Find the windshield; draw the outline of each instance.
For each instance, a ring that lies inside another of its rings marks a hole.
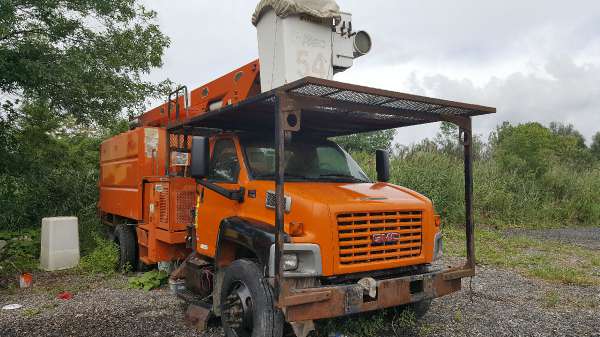
[[[370,180],[355,161],[335,143],[327,140],[296,139],[285,146],[285,181],[315,181],[338,182],[370,182]],[[273,143],[268,141],[259,140],[242,141],[249,169],[253,178],[260,180],[273,180],[275,171],[275,153]]]

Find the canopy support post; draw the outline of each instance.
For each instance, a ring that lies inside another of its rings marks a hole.
[[[473,270],[475,267],[475,253],[474,230],[473,207],[473,148],[472,125],[471,118],[467,118],[466,120],[460,128],[460,137],[464,147],[464,167],[465,189],[465,221],[467,257],[467,263],[466,267]]]
[[[285,137],[284,122],[282,104],[285,94],[278,94],[275,98],[274,131],[275,161],[275,193],[276,197],[275,218],[275,256],[274,260],[275,268],[275,298],[277,298],[279,303],[281,298],[282,290],[283,271],[282,264],[282,258],[284,246],[284,217],[285,201],[284,197],[285,157]]]

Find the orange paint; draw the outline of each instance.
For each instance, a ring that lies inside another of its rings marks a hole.
[[[177,102],[180,106],[180,119],[176,120],[174,103],[172,103],[171,110],[171,116],[169,116],[169,103],[164,103],[150,110],[138,117],[140,125],[145,126],[165,127],[169,123],[186,120],[202,114],[208,111],[211,104],[219,102],[221,106],[233,105],[249,97],[254,96],[260,93],[260,82],[259,78],[260,68],[258,60],[256,60],[227,74],[216,80],[194,90],[190,92],[189,110],[185,112],[184,101],[184,97],[180,97]]]
[[[237,135],[228,132],[211,138],[211,149],[217,139],[230,139],[234,142],[240,169],[238,180],[232,183],[217,183],[228,190],[242,187],[247,191],[253,191],[254,197],[248,197],[241,203],[227,199],[208,189],[199,188],[193,179],[181,177],[186,173],[186,167],[167,167],[167,143],[165,126],[169,123],[182,121],[206,112],[211,104],[219,101],[223,105],[235,104],[260,92],[258,60],[190,92],[190,107],[180,120],[168,119],[164,104],[140,116],[141,127],[114,137],[104,142],[101,147],[100,193],[99,210],[105,223],[135,223],[140,257],[147,264],[183,258],[191,251],[186,246],[187,227],[193,223],[196,228],[196,251],[206,257],[215,259],[220,224],[223,219],[234,216],[256,220],[273,225],[275,212],[265,206],[266,193],[275,189],[274,181],[251,180]],[[295,243],[317,243],[321,248],[323,276],[328,276],[394,268],[431,263],[433,258],[434,240],[440,222],[429,199],[411,190],[386,183],[286,182],[284,193],[292,199],[291,211],[284,216],[285,228]],[[233,258],[233,252],[225,252],[220,262],[225,263]],[[387,246],[374,243],[374,235],[377,240],[392,239]],[[195,208],[196,218],[192,218],[190,211]]]

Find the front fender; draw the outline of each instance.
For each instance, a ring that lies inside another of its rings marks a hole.
[[[222,255],[223,242],[229,242],[244,247],[253,253],[257,258],[262,267],[269,264],[270,247],[275,243],[275,228],[271,225],[257,220],[237,217],[233,217],[222,220],[219,231],[217,246],[217,260]],[[288,234],[284,234],[284,242],[289,243],[290,241]]]

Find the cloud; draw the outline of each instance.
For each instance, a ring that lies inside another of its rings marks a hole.
[[[553,121],[558,121],[575,125],[589,140],[594,133],[600,132],[600,66],[589,64],[577,65],[570,57],[559,57],[548,60],[544,68],[545,74],[541,75],[534,72],[527,74],[516,72],[504,78],[493,78],[486,84],[482,86],[477,86],[467,79],[459,80],[452,79],[443,75],[425,76],[419,79],[413,77],[415,86],[420,86],[425,93],[444,98],[463,100],[469,102],[478,102],[498,108],[498,113],[492,116],[476,118],[475,126],[480,132],[487,133],[504,120],[514,123],[522,123],[534,120],[547,124]]]
[[[364,85],[497,107],[498,115],[477,118],[474,125],[479,133],[486,134],[504,119],[516,123],[534,120],[546,123],[557,120],[573,124],[589,139],[600,127],[600,1],[590,0],[557,1],[537,0],[476,1],[468,0],[442,1],[337,0],[342,9],[353,13],[355,27],[369,31],[374,40],[374,47],[371,53],[357,61],[354,68],[337,76],[337,80]],[[165,57],[165,66],[149,75],[153,81],[168,78],[193,88],[220,76],[257,57],[256,30],[249,21],[257,1],[223,0],[219,2],[175,0],[161,2],[145,0],[145,4],[158,12],[161,28],[172,38],[172,44]],[[409,143],[436,134],[434,125],[401,130],[397,139],[401,143]]]

